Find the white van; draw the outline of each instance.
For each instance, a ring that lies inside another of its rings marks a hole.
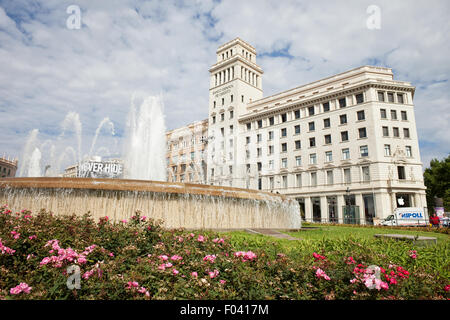
[[[426,226],[430,223],[428,217],[425,213],[423,208],[404,207],[395,209],[394,213],[390,215],[385,219],[381,223],[381,225],[388,226]]]

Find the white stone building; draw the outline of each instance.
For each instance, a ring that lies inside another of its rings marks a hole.
[[[286,194],[299,200],[305,220],[327,222],[372,223],[374,219],[386,218],[397,206],[426,207],[425,192],[414,113],[413,100],[415,89],[410,83],[394,80],[392,70],[388,68],[364,66],[267,97],[263,98],[262,83],[262,70],[256,63],[256,51],[252,46],[237,38],[217,48],[217,62],[210,69],[209,120],[207,178],[208,184],[258,189]]]

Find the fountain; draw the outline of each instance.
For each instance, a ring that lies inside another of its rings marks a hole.
[[[166,182],[166,152],[165,129],[161,97],[149,97],[144,99],[139,109],[135,109],[133,97],[127,125],[127,136],[125,146],[125,179],[70,178],[52,177],[40,177],[48,172],[49,165],[42,171],[40,166],[43,146],[50,146],[51,163],[57,167],[69,153],[76,162],[81,163],[81,124],[77,113],[69,113],[63,122],[61,138],[71,125],[75,130],[77,141],[77,150],[67,145],[57,160],[52,157],[57,154],[55,144],[47,141],[39,146],[37,142],[38,129],[32,131],[24,149],[27,156],[20,171],[21,178],[0,178],[0,203],[7,203],[12,210],[30,209],[35,212],[44,209],[63,215],[90,213],[96,219],[107,216],[114,221],[128,220],[138,210],[148,217],[163,220],[163,225],[168,228],[209,229],[240,229],[251,228],[296,229],[301,227],[298,202],[285,196],[254,190],[217,186]],[[88,156],[92,156],[101,128],[107,125],[114,128],[109,118],[105,118],[98,126]],[[49,173],[55,174],[55,169]]]

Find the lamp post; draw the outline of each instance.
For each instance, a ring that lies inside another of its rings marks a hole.
[[[349,187],[347,187],[346,192],[346,201],[347,209],[346,211],[347,221],[350,217],[350,200],[349,195],[350,191]]]

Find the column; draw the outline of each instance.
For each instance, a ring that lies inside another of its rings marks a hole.
[[[365,222],[365,221],[364,200],[362,194],[358,193],[359,194],[355,194],[355,198],[356,206],[359,206],[359,212],[360,220],[356,222],[363,225],[367,224]]]
[[[321,220],[322,223],[327,223],[329,222],[328,205],[326,196],[321,196],[320,199]]]
[[[338,223],[342,224],[344,220],[343,211],[343,207],[346,205],[345,200],[345,196],[343,195],[337,195],[337,205]]]
[[[312,208],[311,197],[306,197],[304,198],[305,204],[305,218],[307,222],[311,222],[313,221]]]

